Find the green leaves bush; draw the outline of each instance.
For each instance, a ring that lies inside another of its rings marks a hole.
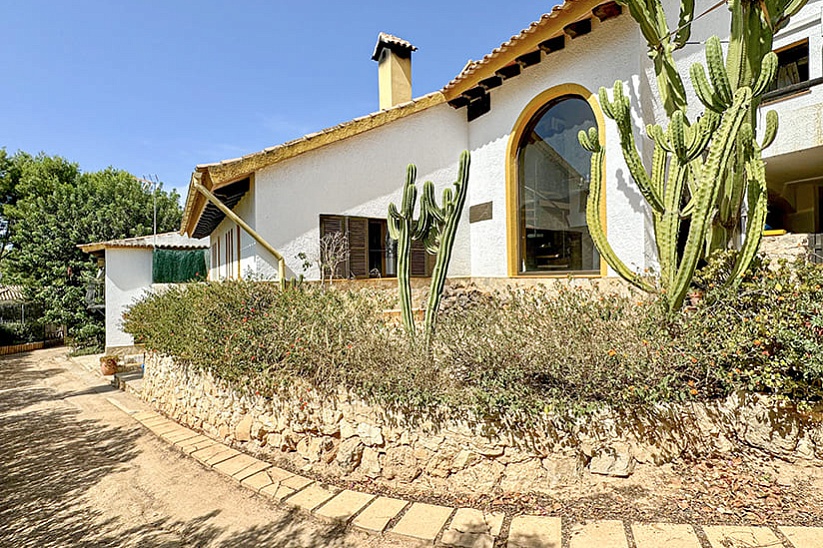
[[[148,297],[129,310],[124,327],[150,349],[174,356],[179,363],[210,371],[241,389],[271,396],[291,387],[296,381],[307,382],[321,392],[334,393],[340,386],[384,405],[416,408],[438,406],[453,412],[524,419],[549,411],[581,413],[606,405],[620,408],[719,398],[739,389],[764,392],[800,401],[815,401],[823,394],[823,269],[810,265],[796,265],[792,270],[784,265],[772,271],[763,266],[746,279],[739,293],[723,287],[717,274],[705,278],[705,294],[700,302],[675,316],[668,315],[665,302],[577,289],[510,289],[444,312],[429,352],[408,339],[397,319],[382,314],[388,303],[378,293],[309,289],[282,291],[274,284],[246,282],[191,284]]]

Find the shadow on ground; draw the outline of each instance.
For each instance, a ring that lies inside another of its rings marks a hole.
[[[209,521],[219,514],[219,509],[192,520],[180,521],[171,516],[135,525],[90,504],[83,496],[106,476],[125,470],[139,452],[135,443],[140,434],[139,430],[113,427],[102,422],[79,417],[82,411],[60,400],[81,392],[62,393],[36,384],[40,380],[60,374],[63,370],[55,367],[37,368],[34,359],[11,357],[0,359],[0,524],[0,546],[29,547],[101,546],[150,546],[163,548],[181,546],[262,546],[295,547],[347,546],[352,544],[342,539],[346,528],[313,522],[298,512],[272,514],[280,517],[262,527],[257,526],[229,534]]]

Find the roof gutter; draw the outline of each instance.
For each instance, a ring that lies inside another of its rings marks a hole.
[[[224,204],[200,183],[193,179],[192,182],[192,188],[198,192],[246,232],[262,247],[271,254],[278,260],[278,267],[279,281],[282,287],[285,285],[286,277],[286,270],[285,261],[282,255],[276,250],[241,218]]]

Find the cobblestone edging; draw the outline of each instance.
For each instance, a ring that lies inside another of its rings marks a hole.
[[[817,548],[823,545],[823,527],[782,527],[699,526],[664,523],[628,523],[618,520],[595,520],[563,526],[560,516],[517,515],[508,520],[502,512],[485,512],[470,508],[456,508],[415,502],[332,487],[277,467],[232,448],[179,424],[153,411],[130,411],[114,399],[108,400],[181,452],[198,460],[202,465],[236,481],[241,486],[281,504],[296,508],[320,519],[341,523],[374,534],[382,534],[407,539],[417,544],[472,548],[491,548],[498,545],[513,548],[560,548],[564,531],[569,540],[568,548],[629,548],[631,541],[634,548],[702,548],[701,537],[707,539],[711,548],[741,548],[749,546],[768,546],[787,548]]]
[[[662,464],[685,454],[704,455],[755,449],[786,460],[823,460],[823,422],[756,395],[736,395],[717,403],[659,407],[654,413],[624,417],[604,413],[569,427],[549,418],[531,428],[488,421],[458,420],[438,415],[436,410],[416,414],[380,409],[341,391],[336,398],[324,398],[311,390],[294,388],[292,396],[275,399],[238,394],[210,375],[178,366],[170,358],[148,355],[140,396],[171,418],[249,452],[274,459],[286,457],[297,470],[309,465],[318,474],[355,480],[369,479],[392,487],[421,485],[430,490],[453,493],[480,494],[496,492],[551,493],[560,485],[570,485],[587,473],[629,476],[637,463]]]

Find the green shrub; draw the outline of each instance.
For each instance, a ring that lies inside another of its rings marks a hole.
[[[43,336],[43,326],[42,321],[31,321],[27,322],[11,322],[0,324],[0,346],[5,346],[21,344],[42,340]]]
[[[547,289],[513,290],[499,293],[444,311],[429,352],[411,342],[396,320],[381,313],[387,304],[375,293],[313,289],[281,291],[275,284],[236,282],[188,285],[148,297],[129,311],[124,325],[140,343],[196,368],[208,370],[242,389],[272,396],[300,379],[321,391],[332,392],[341,386],[382,404],[410,407],[441,405],[453,411],[470,411],[483,416],[533,417],[546,410],[584,412],[605,405],[621,407],[718,398],[740,389],[760,391],[798,400],[818,400],[823,392],[823,271],[817,266],[799,265],[791,272],[785,265],[774,271],[761,267],[744,282],[739,293],[721,286],[722,267],[707,273],[703,301],[675,316],[668,315],[665,302],[567,288],[553,292]]]

